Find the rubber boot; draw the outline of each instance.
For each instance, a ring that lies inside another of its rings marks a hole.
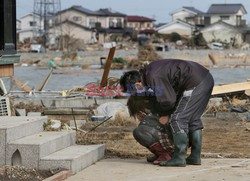
[[[157,159],[153,161],[153,164],[157,165],[158,164],[163,161],[167,161],[171,159],[172,157],[171,158],[171,153],[169,153],[165,150],[164,149],[159,142],[157,142],[155,143],[149,147],[149,150],[157,156]]]
[[[160,166],[168,166],[185,167],[186,165],[186,156],[187,138],[187,134],[183,131],[184,132],[179,132],[173,135],[174,143],[175,147],[174,150],[174,154],[172,159],[166,162],[162,162],[161,161]]]
[[[186,160],[186,163],[192,165],[201,165],[201,155],[202,139],[202,130],[200,129],[195,131],[191,133],[190,132],[191,152],[191,153]]]

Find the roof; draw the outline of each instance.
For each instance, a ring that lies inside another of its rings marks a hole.
[[[200,15],[202,14],[206,14],[205,13],[193,7],[189,7],[185,6],[187,7],[184,6],[183,8],[193,12]]]
[[[113,10],[109,8],[104,9],[100,9],[96,11],[93,11],[86,8],[84,8],[81,6],[75,6],[77,5],[73,6],[67,9],[61,11],[58,13],[62,13],[70,10],[75,10],[81,13],[92,16],[115,16],[124,17],[127,15]]]
[[[96,12],[104,15],[105,16],[117,16],[124,17],[127,15],[122,13],[121,13],[111,9],[112,8],[107,8],[103,9],[99,9],[98,11],[94,11]]]
[[[97,16],[95,15],[99,16],[104,15],[102,13],[94,11],[84,8],[81,6],[73,6],[70,8],[66,10],[72,10],[70,9],[76,10],[82,13],[89,15],[94,15]]]
[[[205,14],[205,13],[193,7],[191,7],[183,6],[182,8],[175,10],[170,13],[172,15],[181,11],[186,11],[192,14],[197,15],[201,15]]]
[[[247,12],[245,8],[242,4],[212,4],[209,9],[208,8],[207,14],[236,14],[241,8],[243,11],[243,13],[247,14]]]
[[[127,21],[130,22],[152,22],[156,20],[147,17],[141,16],[127,16]]]
[[[178,19],[176,21],[166,24],[157,28],[156,27],[156,31],[158,31],[162,29],[166,28],[174,24],[181,24],[187,27],[188,27],[192,28],[196,26],[193,25]]]

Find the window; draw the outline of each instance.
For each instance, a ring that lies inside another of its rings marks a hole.
[[[35,21],[30,21],[29,23],[31,27],[37,26],[37,22]]]
[[[73,16],[73,21],[81,21],[82,19],[82,17],[80,16]]]
[[[95,28],[96,20],[94,18],[90,18],[89,21],[89,27],[91,28]]]
[[[151,23],[148,23],[147,26],[149,28],[151,28]]]
[[[114,28],[116,24],[115,19],[113,18],[109,18],[109,26],[110,28]]]
[[[242,17],[238,15],[236,17],[236,26],[240,26],[242,23]]]
[[[117,18],[117,28],[122,28],[122,19],[121,18]]]
[[[221,20],[229,20],[231,18],[228,16],[220,16]]]

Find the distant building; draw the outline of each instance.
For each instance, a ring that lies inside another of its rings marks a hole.
[[[187,23],[198,26],[203,26],[204,24],[204,17],[205,13],[193,7],[181,7],[183,8],[174,11],[170,13],[172,17],[172,22],[174,22],[178,20],[180,20]]]
[[[140,34],[151,34],[155,33],[154,26],[155,19],[154,21],[154,19],[142,16],[127,16],[126,19],[126,26],[129,28],[131,28],[136,31]]]
[[[58,13],[54,21],[57,27],[58,34],[55,36],[64,35],[68,35],[70,30],[74,37],[82,39],[83,43],[89,43],[94,41],[99,38],[100,43],[105,42],[105,34],[114,33],[121,33],[125,32],[125,19],[126,15],[122,13],[115,11],[111,9],[101,9],[94,11],[84,8],[80,6],[73,6]]]
[[[205,38],[207,42],[216,39],[215,36],[222,41],[228,41],[232,39],[236,39],[239,44],[242,42],[242,38],[240,36],[242,33],[242,28],[246,26],[246,21],[244,17],[247,13],[245,7],[241,4],[212,4],[206,13],[199,10],[194,7],[183,7],[170,13],[172,17],[172,22],[168,24],[161,26],[157,28],[157,32],[161,34],[169,34],[173,32],[176,32],[183,36],[187,36],[191,37],[195,31],[200,30],[205,34]]]
[[[244,33],[244,29],[240,29],[235,26],[229,24],[224,22],[225,21],[219,21],[212,24],[202,29],[201,28],[201,33],[202,33],[204,38],[208,43],[216,41],[224,42],[225,43],[229,43],[235,46],[240,44],[243,43],[243,38],[242,33]]]
[[[234,26],[245,26],[246,24],[246,20],[243,19],[244,15],[248,14],[245,8],[242,4],[212,4],[208,10],[205,17],[205,25],[209,25],[217,22],[221,20],[221,21],[225,21],[224,22]]]
[[[37,34],[41,34],[43,30],[43,22],[41,22],[39,16],[32,13],[30,13],[20,18],[20,21],[18,25],[17,33],[19,37],[19,41],[24,41],[26,39],[31,39],[35,36],[37,36]]]

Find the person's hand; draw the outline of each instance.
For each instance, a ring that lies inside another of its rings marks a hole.
[[[164,125],[167,124],[168,124],[169,120],[169,116],[162,116],[159,118],[159,122]]]
[[[136,117],[140,122],[146,115],[146,113],[141,111],[138,113],[137,113]]]

